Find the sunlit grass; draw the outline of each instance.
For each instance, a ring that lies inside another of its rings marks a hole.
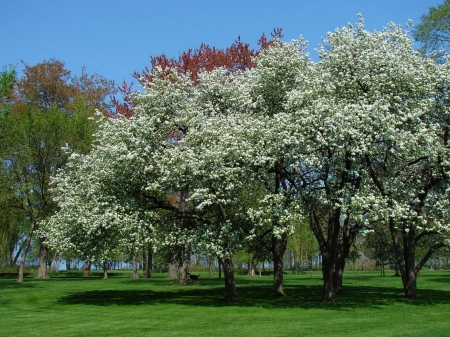
[[[109,280],[102,280],[100,272],[83,279],[78,271],[54,275],[48,280],[36,280],[29,274],[21,285],[15,282],[15,275],[0,275],[0,336],[232,336],[448,336],[450,325],[450,271],[424,271],[418,281],[420,299],[414,300],[404,299],[400,278],[391,276],[379,277],[377,272],[358,272],[355,279],[354,272],[347,272],[344,282],[344,293],[332,304],[320,303],[321,287],[320,273],[285,276],[285,290],[288,296],[282,298],[270,296],[272,279],[271,275],[249,278],[244,275],[236,275],[236,281],[241,302],[228,303],[223,300],[223,281],[216,277],[208,280],[206,272],[202,274],[197,284],[181,286],[172,283],[165,278],[165,274],[157,274],[151,279],[130,279],[131,272],[111,272]]]

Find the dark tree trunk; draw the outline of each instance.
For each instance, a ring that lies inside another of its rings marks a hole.
[[[222,275],[222,268],[221,270],[222,264],[220,258],[218,258],[218,278],[221,279]]]
[[[148,265],[147,258],[146,249],[144,248],[142,252],[143,269],[143,277],[146,278],[147,278]]]
[[[407,298],[413,299],[417,298],[416,272],[415,269],[415,236],[413,225],[408,228],[408,233],[403,227],[403,250],[400,244],[399,235],[398,230],[394,224],[393,219],[390,219],[389,224],[397,262],[402,280],[405,296]]]
[[[150,278],[152,277],[153,259],[153,251],[151,246],[149,244],[148,248],[147,259],[145,265],[146,265],[144,275],[144,277]],[[145,252],[145,249],[144,250]]]
[[[332,211],[328,218],[327,239],[323,240],[324,244],[321,248],[322,258],[323,287],[322,302],[334,302],[335,298],[335,285],[337,280],[335,277],[335,269],[338,258],[338,245],[340,229],[339,217],[340,213],[339,210]]]
[[[226,257],[222,259],[223,266],[225,279],[225,300],[228,301],[238,301],[239,299],[237,295],[235,283],[234,278],[234,274],[232,260],[230,257]],[[219,264],[220,266],[220,261]]]
[[[89,261],[85,261],[83,267],[83,277],[85,277],[89,276],[91,267],[91,262]]]
[[[334,259],[331,259],[328,255],[328,253],[322,253],[322,263],[323,285],[323,289],[322,302],[334,302],[334,294],[335,296],[334,287]]]
[[[345,266],[345,259],[341,257],[335,262],[334,273],[333,277],[334,281],[334,291],[335,295],[342,294],[343,290],[342,281],[343,283],[343,274]]]
[[[282,233],[280,238],[272,234],[272,250],[274,265],[274,276],[272,296],[285,296],[283,285],[283,258],[287,245],[287,233]]]
[[[36,277],[34,278],[41,279],[47,279],[48,277],[47,270],[48,250],[43,241],[45,240],[41,239],[39,241],[40,245],[39,264]]]
[[[15,255],[13,259],[12,257],[12,253],[11,256],[11,264],[9,265],[14,266],[15,266],[20,257],[20,255],[24,246],[24,243],[22,243]]]

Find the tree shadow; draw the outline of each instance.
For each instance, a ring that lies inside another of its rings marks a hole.
[[[4,273],[0,273],[0,280],[3,279],[17,279],[18,277],[18,272],[12,273],[6,272],[2,272]],[[26,273],[24,273],[23,276],[25,278],[30,276],[34,273],[28,272]]]
[[[347,287],[344,294],[337,296],[336,301],[332,303],[322,303],[317,301],[321,296],[322,287],[318,285],[289,285],[284,288],[289,296],[279,297],[270,296],[271,287],[254,284],[250,286],[237,288],[238,295],[242,300],[235,302],[225,302],[223,288],[219,287],[199,287],[179,286],[168,291],[166,287],[165,291],[145,290],[98,290],[75,292],[62,297],[57,302],[61,304],[72,305],[79,304],[100,306],[123,305],[132,306],[166,304],[173,304],[191,306],[218,307],[232,306],[243,307],[260,307],[268,309],[291,308],[337,310],[351,311],[362,308],[379,309],[399,303],[406,305],[427,306],[450,303],[450,291],[445,291],[426,289],[419,290],[420,297],[414,301],[404,298],[402,289],[393,287]]]

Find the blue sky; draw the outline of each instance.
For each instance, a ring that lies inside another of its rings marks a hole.
[[[315,58],[314,50],[328,31],[357,22],[357,13],[362,13],[368,30],[379,30],[390,21],[404,25],[411,18],[416,24],[429,7],[439,5],[443,0],[282,0],[275,1],[259,0],[68,0],[0,0],[0,13],[2,20],[0,39],[0,66],[13,64],[22,76],[22,60],[31,65],[53,58],[65,62],[66,68],[78,76],[85,65],[88,73],[97,73],[120,84],[123,80],[132,82],[132,72],[141,70],[148,65],[150,56],[164,53],[170,57],[177,57],[179,53],[191,47],[195,48],[203,42],[221,48],[227,47],[240,35],[242,41],[250,43],[252,47],[257,47],[256,42],[264,31],[268,36],[275,27],[283,28],[284,40],[289,41],[302,35],[309,41],[311,57]]]

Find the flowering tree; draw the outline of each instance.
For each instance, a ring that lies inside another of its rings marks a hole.
[[[341,193],[335,196],[336,203],[333,212],[339,204],[352,212],[344,217],[340,216],[340,223],[345,225],[348,218],[353,222],[353,228],[357,224],[369,225],[371,221],[384,222],[390,229],[406,297],[416,298],[416,275],[433,251],[445,243],[436,241],[416,265],[415,246],[423,237],[449,230],[443,219],[447,218],[448,202],[448,146],[447,142],[448,110],[446,99],[448,78],[448,65],[439,65],[430,58],[424,58],[414,50],[412,40],[402,28],[393,24],[379,32],[368,32],[364,30],[362,17],[356,27],[351,26],[328,34],[325,45],[320,51],[321,61],[319,65],[322,75],[325,101],[318,101],[320,109],[325,112],[335,106],[335,122],[329,126],[335,129],[335,138],[343,141],[334,143],[341,153],[341,171],[335,174],[347,191],[351,188],[359,190],[356,194]],[[327,146],[333,146],[333,141],[329,138]],[[351,200],[349,207],[345,206]]]
[[[237,300],[231,263],[232,255],[245,241],[270,237],[274,266],[273,295],[283,295],[283,255],[294,223],[308,219],[322,255],[323,291],[322,300],[329,303],[342,289],[342,274],[352,245],[358,233],[373,224],[385,223],[390,229],[407,297],[416,297],[415,276],[432,253],[445,243],[436,242],[415,267],[415,246],[425,236],[438,234],[449,229],[444,221],[448,216],[448,118],[447,98],[448,68],[415,52],[407,33],[393,24],[379,32],[366,32],[362,18],[358,24],[329,33],[319,50],[320,62],[313,63],[304,52],[307,44],[302,40],[286,43],[275,41],[252,60],[254,68],[231,71],[225,67],[197,72],[195,77],[175,67],[155,67],[144,84],[145,93],[132,95],[133,117],[104,120],[97,136],[97,144],[91,154],[83,157],[71,156],[76,179],[62,171],[57,181],[61,218],[54,218],[57,223],[76,221],[89,216],[91,226],[113,228],[117,235],[133,238],[128,245],[138,241],[129,233],[141,233],[140,228],[151,225],[153,231],[165,231],[167,244],[195,246],[220,257],[225,269],[226,300]],[[76,204],[81,204],[75,216],[69,209]],[[96,209],[108,214],[106,219],[96,215]],[[169,225],[160,227],[162,213]]]

